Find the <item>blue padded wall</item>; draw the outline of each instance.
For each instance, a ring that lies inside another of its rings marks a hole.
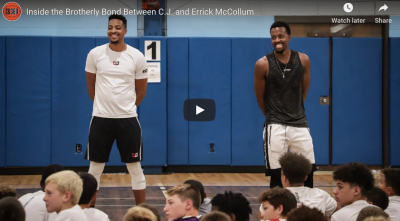
[[[254,166],[265,165],[263,147],[263,129],[265,118],[257,103],[254,88],[254,68],[256,61],[269,52],[273,50],[270,38],[233,38],[232,41],[232,166]]]
[[[185,100],[188,99],[189,90],[188,86],[189,70],[189,60],[188,56],[189,50],[188,46],[189,42],[189,38],[168,38],[167,43],[168,53],[167,51],[168,75],[167,77],[168,81],[168,126],[167,124],[168,130],[168,165],[187,165],[189,162],[189,133],[189,122],[184,119],[183,114],[183,105]]]
[[[371,165],[382,165],[382,38],[332,38],[332,49],[332,137],[333,165],[343,164],[354,161],[362,162]]]
[[[5,58],[6,60],[5,53],[5,37],[0,37],[0,167],[4,167],[5,165],[6,153],[5,154],[6,140],[6,87],[6,65]]]
[[[231,67],[231,51],[232,47],[230,38],[189,38],[189,99],[213,99],[216,104],[216,116],[214,121],[206,122],[189,122],[189,165],[231,165]],[[214,143],[215,152],[210,153],[210,143]]]
[[[400,74],[397,68],[400,61],[400,53],[398,49],[400,48],[400,38],[390,38],[389,46],[390,54],[389,58],[390,58],[389,70],[390,76],[390,96],[389,94],[390,100],[390,165],[396,166],[400,166],[400,135],[399,137],[400,131],[400,95],[399,97],[400,91]]]
[[[109,161],[106,165],[113,166],[121,166],[126,164],[124,163],[122,163],[121,160],[120,156],[119,151],[116,145],[116,142],[114,142],[112,149],[110,154]],[[125,43],[133,47],[138,49],[138,38],[126,37],[124,40]],[[96,46],[99,46],[104,44],[109,43],[109,39],[106,37],[96,37],[95,42]],[[88,93],[87,96],[88,97],[89,97]],[[91,112],[92,114],[92,110],[91,108]]]
[[[95,47],[95,37],[88,38],[80,37],[52,37],[52,66],[52,154],[51,163],[56,163],[65,166],[85,166],[89,165],[89,161],[84,160],[84,155],[87,147],[89,126],[91,118],[93,103],[88,95],[85,71],[85,67],[87,55],[91,49]],[[82,144],[82,154],[76,154],[75,152],[76,144]]]
[[[139,40],[139,47],[142,53],[145,54],[144,41],[160,41],[161,59],[160,63],[161,67],[161,83],[148,83],[147,88],[146,96],[143,101],[139,106],[139,118],[142,130],[144,159],[142,163],[143,166],[165,166],[167,163],[167,92],[167,51],[166,41],[165,37],[141,37]]]
[[[51,140],[51,42],[50,37],[22,37],[10,36],[6,38],[7,63],[6,67],[7,101],[6,105],[7,109],[6,144],[6,166],[46,166],[50,164],[51,148],[50,150]]]
[[[306,115],[312,137],[316,162],[317,165],[329,165],[329,105],[320,105],[320,96],[329,96],[329,38],[293,38],[290,42],[290,46],[293,50],[305,53],[309,57],[311,65],[310,76],[310,85],[305,104]]]

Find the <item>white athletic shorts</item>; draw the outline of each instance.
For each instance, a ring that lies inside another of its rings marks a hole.
[[[273,169],[277,169],[281,168],[279,161],[280,156],[289,151],[294,152],[300,153],[310,160],[311,164],[315,164],[315,160],[312,140],[309,128],[305,127],[295,127],[278,124],[269,124],[264,126],[263,136],[264,142],[264,152],[266,167],[267,170]]]

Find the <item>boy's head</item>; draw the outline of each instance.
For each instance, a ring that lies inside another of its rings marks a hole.
[[[0,220],[5,221],[25,221],[25,211],[23,207],[20,202],[15,198],[17,197],[6,197],[0,200]]]
[[[359,214],[356,221],[363,221],[369,218],[372,220],[374,220],[378,221],[378,219],[372,219],[380,217],[382,221],[388,219],[389,217],[389,215],[381,209],[377,207],[370,206],[362,209]]]
[[[204,187],[201,182],[200,182],[196,180],[187,180],[183,183],[188,184],[189,184],[195,187],[199,190],[201,197],[201,203],[200,203],[201,205],[204,201],[204,198],[206,198],[206,194],[204,188]]]
[[[73,171],[66,170],[53,174],[46,179],[45,184],[45,196],[43,200],[46,202],[46,208],[49,213],[54,212],[58,213],[66,207],[70,207],[77,204],[82,194],[83,184],[82,180],[78,174]]]
[[[16,197],[16,190],[10,186],[0,186],[0,201],[2,198],[9,197]]]
[[[212,211],[218,211],[223,212],[230,216],[231,220],[234,221],[240,220],[241,221],[246,221],[250,220],[250,214],[252,214],[252,210],[249,201],[240,193],[234,193],[230,191],[228,193],[226,190],[224,194],[217,194],[211,201],[212,207]]]
[[[369,191],[366,196],[366,199],[368,203],[379,207],[383,210],[384,210],[388,207],[389,201],[388,195],[387,195],[385,191],[384,191],[378,187],[375,187]]]
[[[79,175],[82,180],[83,184],[83,188],[81,196],[79,200],[78,204],[85,205],[89,204],[94,196],[95,196],[97,189],[97,181],[93,175],[85,172],[81,172]]]
[[[379,184],[378,185],[382,190],[386,192],[388,196],[399,196],[400,194],[400,169],[398,168],[386,168],[381,171],[381,180]]]
[[[301,154],[293,152],[287,152],[280,157],[279,162],[281,166],[282,175],[281,179],[284,187],[289,187],[295,185],[299,185],[303,186],[308,174],[310,173],[312,168],[311,166],[311,162]]]
[[[137,206],[142,207],[148,209],[156,216],[157,220],[158,221],[162,220],[161,219],[160,215],[156,207],[153,206],[145,203],[142,203]]]
[[[48,177],[53,174],[61,171],[65,170],[61,165],[55,164],[51,164],[43,169],[42,177],[40,183],[40,185],[43,191],[45,190],[45,182]]]
[[[163,210],[166,214],[167,220],[173,220],[181,218],[185,216],[191,215],[195,214],[197,216],[201,200],[199,199],[201,198],[199,190],[193,186],[189,184],[179,184],[179,185],[172,187],[167,191],[167,195],[166,204]]]
[[[123,221],[157,221],[157,219],[153,212],[146,208],[138,206],[136,206],[129,209],[123,218]]]
[[[315,208],[312,208],[312,209],[306,206],[302,205],[302,206],[289,212],[287,216],[287,221],[327,221],[327,219],[321,211]]]
[[[289,190],[278,187],[275,187],[266,191],[265,191],[259,196],[258,200],[262,205],[262,211],[261,216],[262,214],[263,219],[268,220],[273,219],[286,218],[287,214],[293,209],[297,208],[297,201],[294,195]]]
[[[339,166],[333,173],[333,178],[336,183],[336,187],[333,192],[335,196],[335,198],[339,205],[343,206],[352,204],[355,201],[363,199],[367,194],[374,186],[374,179],[372,174],[365,164],[356,162],[350,163]]]
[[[231,221],[231,218],[225,213],[217,211],[213,211],[201,217],[201,220],[204,221]]]

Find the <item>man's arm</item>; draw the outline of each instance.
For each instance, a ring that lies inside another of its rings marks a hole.
[[[268,69],[269,65],[268,64],[268,60],[265,58],[261,58],[256,62],[254,70],[254,86],[257,102],[260,108],[264,115],[266,117],[265,102],[264,98],[265,94],[265,86],[266,82],[265,81],[268,74]]]
[[[86,76],[88,92],[90,97],[92,101],[94,101],[95,91],[96,74],[90,73],[91,72],[86,72]]]
[[[148,79],[146,78],[144,79],[137,79],[135,80],[136,96],[136,101],[135,105],[138,106],[143,100],[146,94],[147,87],[147,83]]]
[[[310,69],[311,67],[309,58],[306,54],[302,53],[300,53],[300,59],[302,63],[304,71],[302,86],[303,98],[303,102],[305,102],[308,92],[310,84]]]

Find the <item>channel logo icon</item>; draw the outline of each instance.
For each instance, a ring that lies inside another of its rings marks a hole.
[[[184,117],[186,121],[213,121],[215,118],[216,110],[215,101],[211,99],[186,99],[184,103],[184,107],[183,109],[184,113]]]

